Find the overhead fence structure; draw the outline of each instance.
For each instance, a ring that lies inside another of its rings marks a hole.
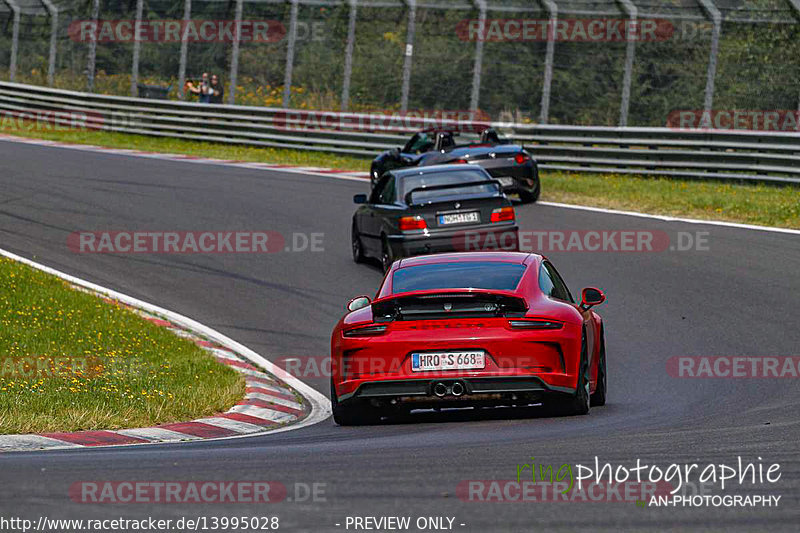
[[[91,94],[0,81],[0,116],[3,121],[14,120],[17,127],[77,127],[182,139],[329,152],[368,157],[403,144],[411,133],[428,125],[424,120],[412,120],[399,114],[388,115],[288,110],[278,107],[220,105]],[[588,172],[607,172],[782,184],[800,184],[800,137],[798,133],[634,127],[606,127],[493,123],[496,128],[532,153],[542,169]],[[482,127],[488,124],[433,117],[438,126],[458,129]]]
[[[132,0],[124,3],[105,0],[0,0],[0,79],[105,94],[137,96],[140,84],[162,86],[172,99],[190,99],[184,81],[197,79],[203,71],[216,73],[226,86],[226,103],[344,111],[472,111],[500,120],[518,123],[664,127],[671,113],[681,110],[800,110],[800,0],[182,0]]]

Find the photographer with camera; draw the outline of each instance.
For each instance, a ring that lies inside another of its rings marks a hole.
[[[186,82],[185,88],[192,93],[199,95],[199,103],[209,103],[212,92],[209,81],[209,76],[207,72],[204,72],[201,79],[197,85],[191,80]]]

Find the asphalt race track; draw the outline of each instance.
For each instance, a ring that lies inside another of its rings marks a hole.
[[[797,531],[800,518],[800,390],[797,379],[691,379],[670,377],[665,363],[673,356],[800,356],[800,235],[658,220],[534,205],[516,208],[522,230],[656,230],[669,234],[707,232],[709,250],[634,253],[549,252],[574,293],[589,285],[602,287],[609,300],[598,309],[606,323],[610,402],[585,417],[544,418],[533,408],[419,414],[414,422],[350,428],[336,427],[330,419],[314,426],[265,437],[152,446],[0,455],[0,515],[30,518],[172,518],[206,516],[279,516],[281,531],[344,531],[347,516],[429,516],[455,516],[454,531],[633,530]],[[68,273],[184,314],[216,329],[270,359],[322,357],[328,353],[330,333],[349,297],[374,293],[382,277],[376,266],[358,265],[351,260],[349,235],[353,194],[366,191],[367,183],[315,176],[166,161],[0,142],[0,247]],[[781,479],[774,484],[713,487],[713,494],[780,494],[780,507],[640,507],[632,502],[464,502],[455,491],[462,480],[515,480],[517,465],[532,462],[540,465],[608,463],[632,467],[637,459],[666,468],[670,463],[737,464],[737,460],[780,464]],[[88,480],[276,480],[291,488],[298,484],[324,483],[324,501],[287,501],[270,505],[122,504],[80,504],[68,498],[70,484]],[[322,233],[324,250],[259,254],[76,254],[67,247],[67,235],[81,230],[270,230],[284,235]],[[328,379],[321,376],[301,378],[327,395]]]

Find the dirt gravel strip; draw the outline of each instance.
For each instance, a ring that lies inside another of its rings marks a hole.
[[[330,402],[325,396],[249,349],[208,327],[175,313],[63,273],[0,249],[1,255],[64,279],[77,289],[92,293],[111,303],[126,307],[152,322],[196,343],[221,363],[245,375],[246,391],[244,398],[228,411],[192,421],[166,424],[144,428],[17,435],[0,435],[0,452],[183,442],[202,439],[225,439],[259,435],[297,429],[320,422],[330,416]]]

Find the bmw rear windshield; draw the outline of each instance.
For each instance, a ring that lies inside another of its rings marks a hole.
[[[501,194],[496,185],[490,183],[478,184],[470,184],[476,182],[484,182],[492,178],[480,170],[464,169],[466,170],[452,170],[408,175],[400,178],[400,198],[406,201],[406,195],[415,189],[434,186],[464,184],[461,186],[452,188],[426,191],[422,190],[415,192],[410,200],[414,203],[418,203],[456,196],[462,197],[477,196],[481,197]]]
[[[420,290],[452,289],[469,288],[492,290],[515,290],[525,272],[526,266],[521,264],[492,261],[471,261],[461,262],[429,264],[400,268],[394,272],[392,280],[392,293],[396,294]]]

